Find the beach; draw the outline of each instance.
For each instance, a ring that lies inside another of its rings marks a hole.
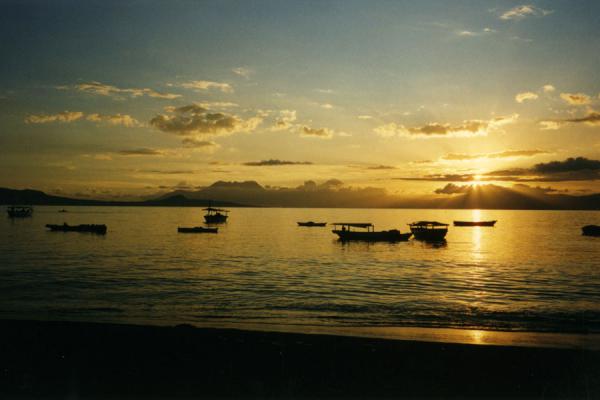
[[[16,320],[2,320],[0,332],[0,396],[7,398],[200,398],[228,397],[317,398],[329,397],[352,398],[398,397],[547,398],[597,398],[600,394],[600,352],[591,350],[456,344],[329,335],[253,331],[233,329],[197,328],[187,325],[166,327],[75,322],[56,322]]]

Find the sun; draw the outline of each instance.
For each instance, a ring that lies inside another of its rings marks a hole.
[[[476,175],[474,175],[472,179],[472,186],[478,186],[482,184],[482,182],[483,176],[478,174]]]

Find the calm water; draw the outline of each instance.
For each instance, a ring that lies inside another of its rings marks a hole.
[[[37,207],[32,218],[21,220],[0,219],[0,317],[124,322],[162,324],[171,323],[214,324],[240,323],[351,327],[388,327],[405,326],[560,332],[600,332],[600,238],[581,237],[579,227],[591,223],[600,224],[600,212],[419,210],[291,209],[233,209],[228,223],[220,227],[218,234],[177,234],[176,227],[201,225],[202,211],[191,208],[73,207],[66,214],[57,213],[58,207]],[[412,240],[404,243],[338,243],[329,228],[299,228],[296,220],[373,222],[378,230],[397,227],[405,232],[408,223],[421,218],[452,222],[454,219],[498,219],[496,228],[450,228],[446,245],[436,247]],[[47,232],[45,223],[106,223],[109,229],[106,236]]]

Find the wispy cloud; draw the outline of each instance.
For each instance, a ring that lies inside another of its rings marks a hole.
[[[600,112],[590,110],[585,116],[578,118],[574,118],[555,120],[545,120],[540,122],[541,129],[546,130],[554,130],[558,129],[563,126],[569,124],[577,124],[582,123],[589,126],[600,126]]]
[[[29,124],[40,124],[54,122],[61,122],[66,123],[76,121],[80,119],[84,116],[84,113],[79,111],[64,111],[56,114],[35,114],[29,115],[25,118],[25,122]]]
[[[192,81],[180,84],[180,86],[184,88],[189,89],[200,91],[204,91],[212,89],[220,90],[221,92],[230,93],[234,91],[233,87],[228,83],[217,82],[201,80]]]
[[[334,136],[334,131],[330,129],[326,128],[313,128],[306,126],[302,126],[300,132],[301,136],[306,137],[314,137],[324,139],[330,139]]]
[[[108,115],[96,113],[87,114],[87,115],[79,111],[74,112],[70,111],[65,111],[55,114],[48,114],[30,115],[25,118],[25,122],[28,123],[38,124],[56,122],[68,123],[80,120],[85,117],[85,120],[93,122],[104,122],[113,125],[121,125],[127,127],[138,127],[143,125],[134,118],[126,114],[120,114]]]
[[[247,79],[253,74],[253,71],[250,69],[246,67],[237,67],[232,69],[232,72],[237,75],[243,77]]]
[[[531,157],[543,154],[550,154],[550,152],[542,150],[534,149],[532,150],[508,150],[500,152],[490,153],[471,154],[457,153],[451,153],[446,155],[442,157],[443,160],[452,161],[461,161],[481,159],[517,158]]]
[[[547,10],[528,4],[530,5],[520,5],[512,8],[508,10],[501,14],[499,18],[503,20],[518,20],[533,16],[542,17],[553,13],[553,10]]]
[[[521,92],[523,93],[519,93],[515,96],[515,100],[519,103],[522,103],[527,100],[534,100],[538,98],[539,97],[536,93],[532,92]]]
[[[96,81],[90,81],[92,82],[80,83],[72,86],[58,86],[57,89],[63,90],[72,88],[79,91],[91,94],[105,96],[109,96],[128,95],[135,98],[136,97],[146,96],[154,98],[165,99],[173,99],[181,97],[181,95],[169,93],[161,93],[149,88],[119,88],[113,85],[104,84]]]
[[[412,127],[407,127],[393,123],[382,125],[374,129],[375,133],[383,137],[391,137],[395,136],[415,138],[463,137],[486,136],[489,131],[497,129],[504,125],[512,123],[518,119],[518,113],[508,116],[495,117],[489,120],[465,120],[462,124],[454,125],[447,123],[441,123],[433,122],[422,126]]]
[[[454,33],[459,36],[464,37],[474,37],[492,34],[492,33],[496,33],[496,30],[489,28],[485,28],[479,31],[463,30],[458,30]]]
[[[281,110],[279,113],[279,117],[275,121],[275,123],[271,130],[276,131],[287,130],[294,126],[294,122],[295,122],[297,118],[295,110]]]
[[[86,120],[96,122],[106,122],[113,125],[122,125],[126,127],[137,127],[143,125],[138,121],[129,115],[124,114],[106,115],[101,114],[97,113],[93,113],[86,116]]]
[[[560,96],[563,100],[569,104],[578,106],[581,105],[587,105],[591,103],[591,97],[586,94],[582,93],[561,93]]]
[[[547,84],[542,87],[542,88],[545,93],[550,93],[555,91],[556,89],[553,85],[549,84]]]
[[[128,156],[161,156],[165,154],[165,152],[161,150],[149,148],[136,148],[134,149],[129,149],[121,150],[117,152],[119,155]]]
[[[243,163],[243,165],[248,166],[276,166],[297,165],[311,165],[314,163],[306,161],[288,161],[276,159],[268,159],[270,160],[265,160],[250,162]]]
[[[372,116],[368,115],[360,115],[356,117],[359,119],[364,120],[368,120],[373,118]]]

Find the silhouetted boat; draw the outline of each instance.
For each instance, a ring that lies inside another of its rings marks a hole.
[[[410,233],[402,233],[398,230],[394,229],[386,231],[374,231],[374,225],[370,223],[333,223],[334,227],[332,232],[338,235],[340,240],[345,241],[355,240],[366,241],[388,241],[392,242],[399,241],[407,241],[412,234]],[[351,231],[352,228],[366,229],[366,231]],[[337,229],[340,225],[342,229]]]
[[[60,213],[64,213],[68,212],[66,209],[62,209],[58,211]]]
[[[298,226],[309,227],[322,227],[326,226],[327,223],[325,222],[318,222],[308,221],[306,222],[297,222]]]
[[[216,233],[218,232],[218,228],[213,228],[203,227],[197,226],[199,227],[178,227],[178,232],[181,233]]]
[[[497,221],[493,220],[494,221],[454,221],[454,226],[465,227],[474,227],[478,226],[489,227],[493,227]]]
[[[600,236],[600,226],[596,225],[588,225],[583,227],[582,228],[582,234],[586,236]]]
[[[230,211],[224,209],[214,208],[209,206],[208,208],[202,209],[207,212],[204,217],[206,223],[223,223],[227,221],[228,215],[226,214]]]
[[[100,225],[94,224],[70,225],[65,223],[61,225],[59,224],[48,224],[45,226],[52,231],[73,232],[84,232],[100,234],[106,234],[107,228],[104,224]]]
[[[415,239],[427,241],[443,241],[448,231],[448,224],[442,223],[435,221],[420,221],[409,224],[411,231],[415,237]]]
[[[13,218],[22,218],[29,217],[31,216],[33,212],[33,208],[29,206],[8,206],[7,211],[8,217]]]

